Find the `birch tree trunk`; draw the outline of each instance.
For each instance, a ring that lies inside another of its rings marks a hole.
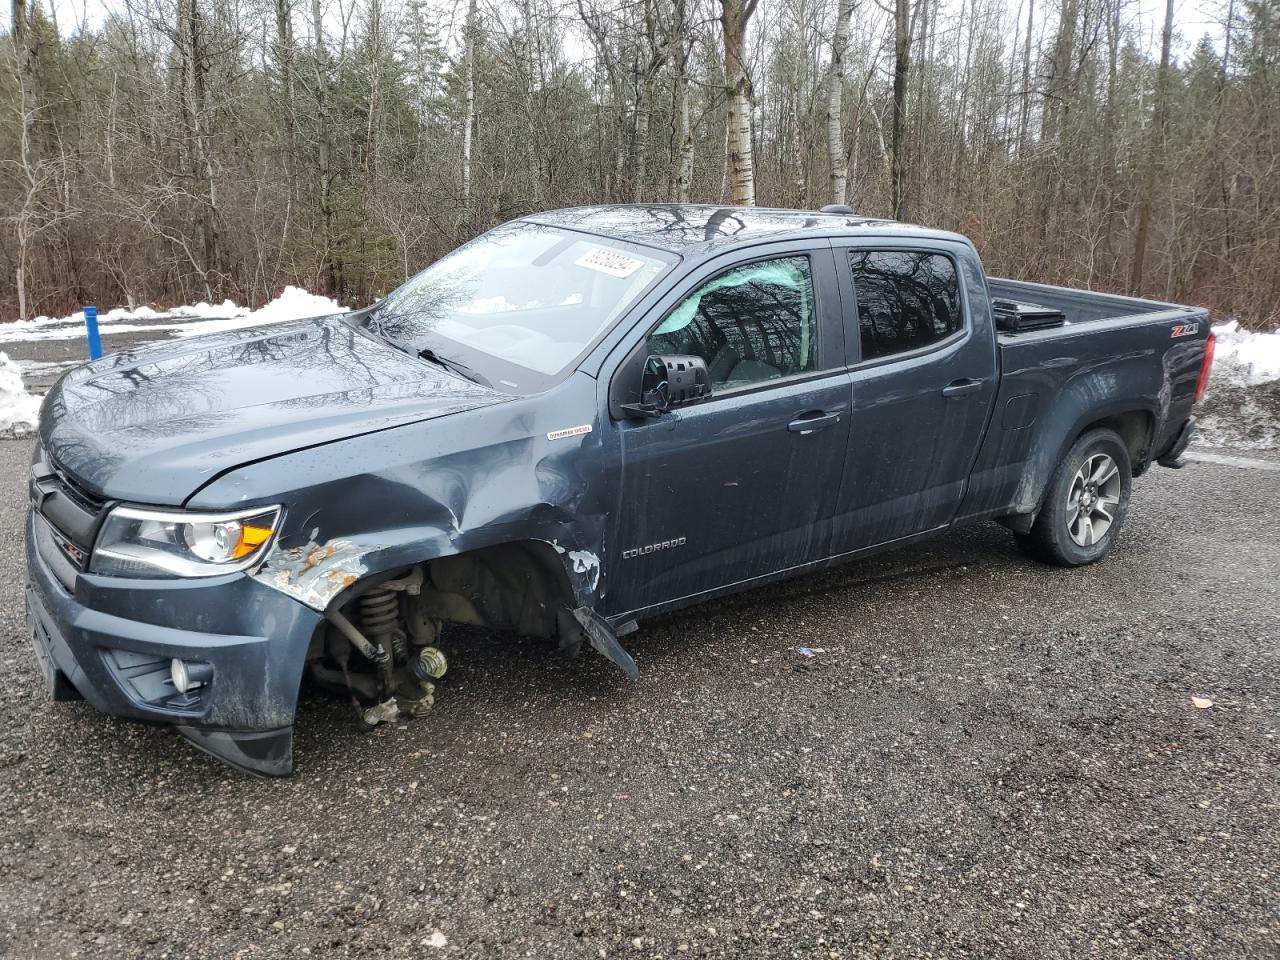
[[[21,114],[20,125],[19,163],[26,200],[22,209],[15,218],[15,230],[18,250],[15,267],[15,281],[18,303],[18,320],[28,319],[27,286],[27,264],[29,256],[31,208],[36,187],[32,152],[32,129],[35,109],[32,105],[32,52],[30,46],[25,0],[11,0],[12,35],[15,51],[17,80],[20,92],[18,105]]]
[[[844,143],[843,118],[843,91],[845,79],[845,57],[847,50],[851,17],[854,9],[854,0],[839,0],[833,40],[827,115],[828,152],[830,164],[831,203],[846,204],[848,164]]]
[[[462,162],[462,197],[465,212],[469,219],[472,196],[473,130],[475,123],[476,103],[475,80],[475,37],[477,0],[469,0],[468,8],[464,27],[464,67],[465,109],[463,127]]]
[[[524,24],[521,47],[521,55],[524,62],[526,87],[525,98],[526,157],[531,186],[531,199],[535,209],[542,207],[543,186],[542,157],[539,151],[536,118],[536,103],[538,92],[535,86],[535,67],[537,60],[535,53],[535,25],[531,0],[523,0],[522,9]]]
[[[727,161],[729,202],[735,205],[755,206],[755,193],[751,114],[751,87],[746,65],[745,47],[748,24],[758,0],[721,0],[726,76]]]
[[[798,105],[793,102],[790,109],[790,141],[794,206],[802,209],[807,205],[806,174],[805,154],[802,136],[801,120]]]
[[[647,171],[648,143],[652,99],[651,82],[647,75],[638,79],[636,111],[633,139],[633,163],[632,202],[637,204],[643,202]]]
[[[274,53],[280,75],[280,97],[283,101],[282,120],[284,127],[284,152],[283,163],[287,186],[287,193],[275,265],[269,283],[273,288],[282,267],[291,232],[293,205],[298,196],[298,147],[295,82],[295,53],[292,24],[292,8],[290,0],[275,0],[276,33]]]
[[[1026,34],[1024,45],[1022,83],[1022,95],[1019,114],[1018,150],[1020,155],[1025,155],[1029,146],[1029,128],[1031,93],[1032,38],[1033,34],[1035,0],[1028,0],[1028,10]]]
[[[370,26],[367,40],[370,64],[369,93],[363,165],[365,180],[364,188],[368,191],[371,170],[376,180],[377,160],[377,141],[375,137],[380,106],[381,74],[381,43],[382,17],[381,0],[370,0],[369,7]]]
[[[671,187],[669,195],[674,202],[689,203],[692,174],[694,144],[692,134],[690,111],[690,88],[689,67],[690,43],[687,37],[687,0],[674,0],[669,44],[674,51],[673,66],[673,92],[674,144],[671,174]]]

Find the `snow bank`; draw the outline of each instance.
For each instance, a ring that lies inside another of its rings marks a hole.
[[[1220,375],[1245,387],[1280,380],[1280,329],[1264,333],[1240,329],[1238,322],[1234,321],[1212,328],[1217,338],[1214,375],[1215,379]]]
[[[228,299],[217,305],[201,302],[161,312],[147,306],[113,308],[99,314],[99,325],[104,333],[134,333],[148,331],[179,337],[219,332],[338,313],[346,309],[330,298],[317,295],[290,285],[276,298],[258,310],[251,310]],[[54,318],[43,316],[30,320],[0,324],[0,342],[76,339],[84,336],[84,316],[81,310],[68,316]]]
[[[26,392],[18,365],[9,358],[4,352],[0,352],[0,436],[19,436],[32,430],[35,426],[41,399]]]
[[[1256,332],[1241,329],[1237,321],[1213,327],[1217,340],[1214,365],[1205,397],[1197,407],[1201,430],[1197,441],[1214,446],[1267,450],[1280,448],[1280,331]]]
[[[254,312],[243,308],[235,308],[236,313],[206,314],[213,318],[198,322],[176,325],[171,328],[175,336],[190,336],[272,324],[328,315],[342,312],[346,309],[330,298],[315,294],[294,286],[287,286],[279,297]],[[229,300],[223,306],[236,307]],[[208,308],[204,303],[196,306]]]
[[[281,295],[258,310],[251,310],[226,300],[216,306],[203,302],[162,312],[146,306],[113,308],[99,314],[99,326],[105,334],[154,333],[157,340],[173,337],[184,337],[273,324],[339,313],[345,309],[334,300],[290,286]],[[41,398],[25,391],[21,366],[0,351],[0,436],[19,436],[35,428]],[[0,324],[0,342],[20,342],[83,339],[85,335],[83,311],[64,317],[38,317],[32,320]],[[29,374],[40,375],[59,372],[82,361],[44,361],[26,360],[25,365]]]

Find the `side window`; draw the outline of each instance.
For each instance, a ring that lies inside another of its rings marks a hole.
[[[648,337],[647,349],[650,354],[680,354],[701,356],[706,362],[714,390],[724,390],[805,372],[816,368],[816,309],[809,257],[795,256],[748,264],[730,270],[710,280],[676,307]]]
[[[853,250],[850,255],[858,311],[862,359],[867,360],[915,350],[945,339],[964,328],[959,283],[954,262],[946,255],[925,252]]]

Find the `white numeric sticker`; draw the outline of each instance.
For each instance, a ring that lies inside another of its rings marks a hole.
[[[620,278],[626,278],[644,265],[644,261],[626,255],[619,252],[601,248],[594,248],[581,256],[574,261],[575,265]]]

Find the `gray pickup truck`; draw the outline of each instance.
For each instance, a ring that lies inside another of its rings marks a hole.
[[[373,307],[348,314],[158,344],[105,357],[69,372],[45,398],[31,467],[27,603],[36,656],[54,699],[82,697],[109,714],[169,724],[209,754],[263,775],[290,772],[297,691],[305,676],[351,700],[362,725],[426,712],[445,664],[448,624],[476,624],[553,641],[564,651],[590,645],[634,677],[638,668],[619,640],[648,616],[939,534],[961,523],[995,518],[1037,559],[1070,567],[1099,560],[1117,542],[1133,480],[1154,463],[1179,467],[1213,355],[1207,313],[1197,308],[988,278],[965,237],[847,213],[659,205],[580,208],[531,216],[499,227],[436,262]]]

